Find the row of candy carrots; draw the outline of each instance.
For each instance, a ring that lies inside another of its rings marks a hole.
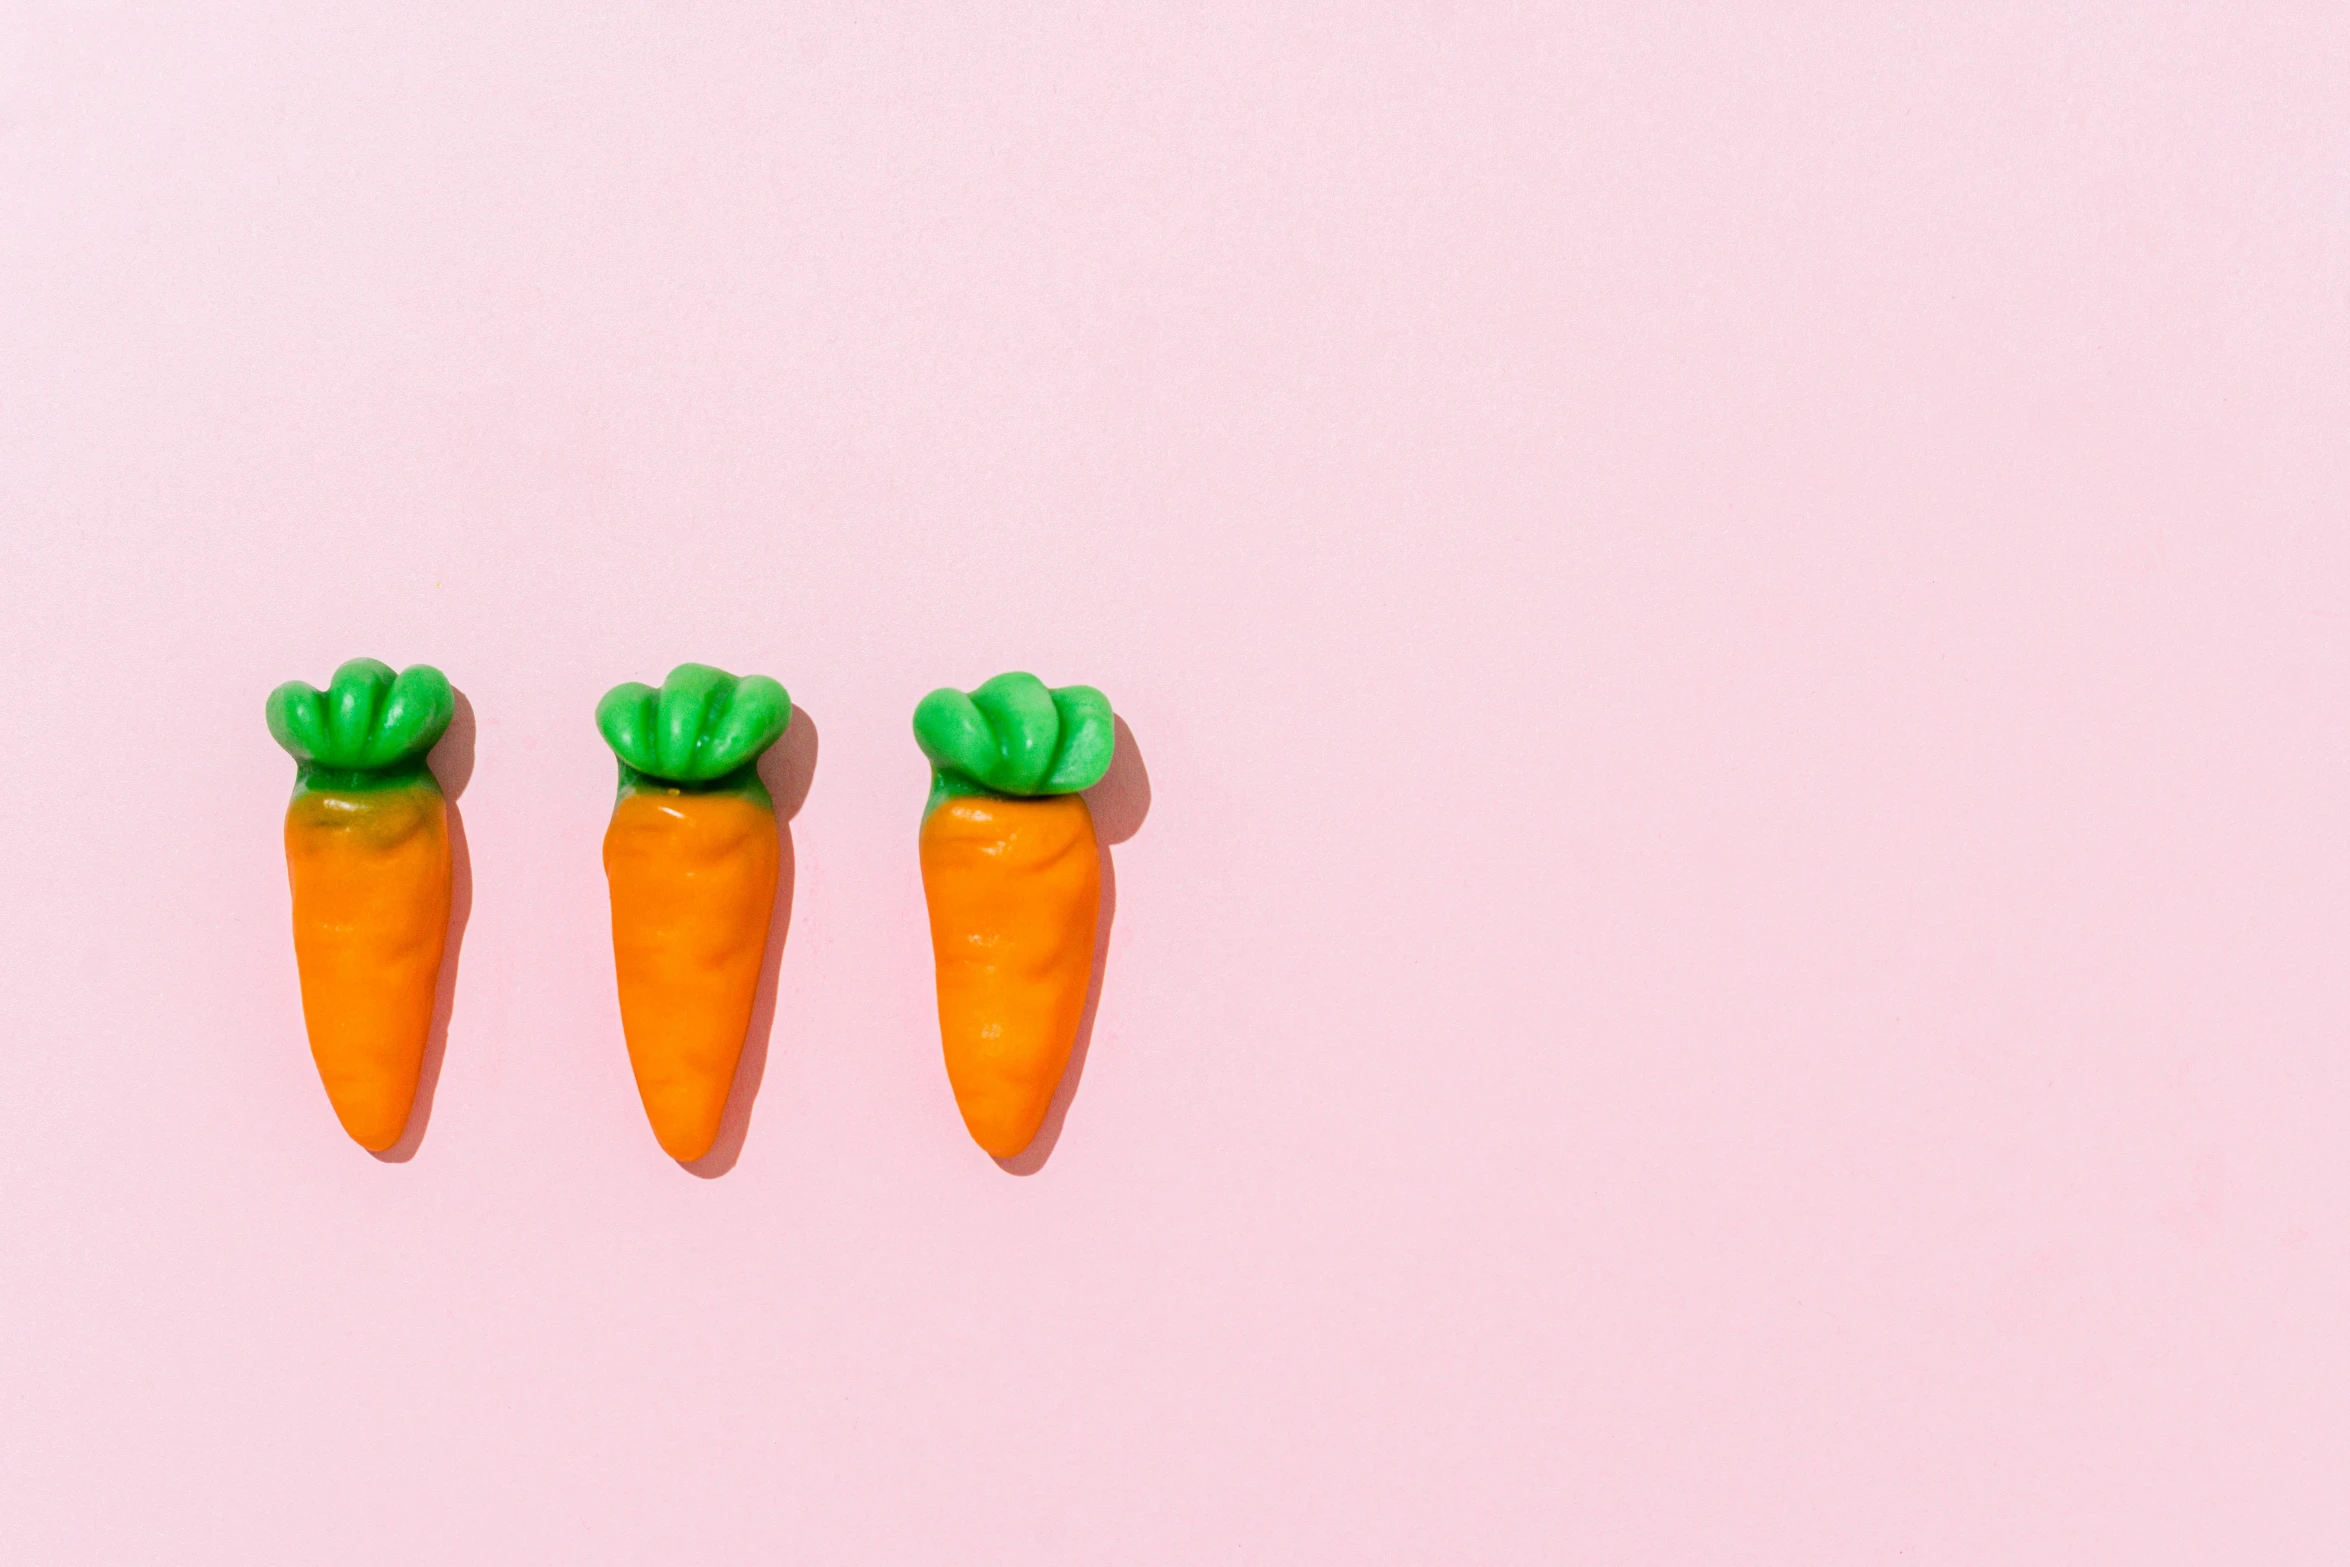
[[[967,693],[941,688],[916,707],[913,733],[935,770],[918,840],[936,964],[939,1014],[949,1080],[971,1136],[997,1158],[1019,1154],[1038,1132],[1074,1043],[1089,982],[1100,891],[1099,849],[1082,792],[1105,775],[1115,746],[1111,705],[1092,687],[1047,688],[1033,674],[1006,673]],[[598,703],[596,722],[619,760],[619,794],[603,846],[623,1032],[642,1101],[662,1149],[689,1163],[712,1149],[752,1016],[781,855],[776,815],[757,763],[791,723],[790,698],[775,680],[685,663],[658,688],[621,684]],[[439,669],[355,660],[340,666],[324,692],[295,680],[267,699],[268,728],[299,766],[285,831],[303,1009],[313,1056],[340,1123],[362,1147],[383,1152],[401,1139],[418,1089],[451,911],[452,867],[445,801],[425,758],[454,717],[455,695]]]

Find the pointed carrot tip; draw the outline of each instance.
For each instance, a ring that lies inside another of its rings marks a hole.
[[[345,1130],[359,1146],[372,1154],[382,1154],[397,1145],[405,1131],[405,1120],[400,1125],[390,1128],[388,1134],[382,1127],[372,1127],[363,1131],[345,1123]]]
[[[976,1144],[993,1158],[1001,1160],[1016,1157],[1027,1149],[1041,1129],[1041,1125],[1024,1128],[990,1127],[984,1130],[966,1119],[966,1126]]]
[[[715,1145],[716,1137],[713,1133],[710,1137],[700,1139],[684,1138],[661,1138],[660,1143],[665,1153],[681,1164],[692,1164],[709,1154]]]

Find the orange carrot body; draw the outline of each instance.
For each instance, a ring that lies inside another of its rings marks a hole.
[[[321,1078],[343,1128],[363,1147],[381,1153],[403,1134],[416,1094],[451,912],[452,874],[445,805],[436,787],[410,785],[380,789],[302,791],[289,807],[284,834],[293,900],[294,936],[308,1036]]]
[[[933,936],[941,1028],[950,1082],[968,1129],[982,1148],[999,1159],[1018,1154],[1035,1137],[1058,1087],[1077,1034],[1091,975],[1100,893],[1099,852],[1089,810],[1074,794],[1037,799],[949,796],[932,809],[921,827],[920,854]]]
[[[661,1147],[680,1162],[699,1159],[714,1145],[755,1002],[780,863],[779,833],[772,807],[739,793],[687,793],[656,788],[625,794],[617,804],[604,844],[623,1030],[641,1097]]]

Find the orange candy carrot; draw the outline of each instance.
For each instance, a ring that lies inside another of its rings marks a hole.
[[[285,838],[303,1007],[313,1058],[336,1114],[352,1139],[381,1153],[400,1141],[413,1104],[432,1018],[451,909],[452,869],[445,803],[424,758],[454,716],[454,695],[439,670],[417,665],[399,674],[373,660],[353,660],[337,670],[326,693],[293,681],[273,691],[265,710],[272,735],[298,761],[298,784],[286,817]]]
[[[614,688],[597,707],[598,725],[621,761],[620,793],[604,844],[623,1031],[642,1101],[661,1148],[683,1163],[704,1157],[716,1139],[755,1003],[780,864],[780,840],[773,804],[756,771],[758,758],[782,735],[790,720],[789,698],[778,683],[756,675],[739,680],[706,665],[680,665],[659,690],[633,683]]]
[[[1000,1159],[1017,1155],[1034,1139],[1056,1093],[1076,1038],[1090,981],[1100,896],[1100,855],[1090,813],[1078,792],[1101,779],[1115,746],[1109,701],[1089,686],[1049,690],[1031,674],[1001,675],[968,694],[945,688],[926,697],[914,715],[915,737],[934,765],[934,786],[920,834],[920,855],[933,939],[941,1032],[949,1079],[968,1131],[983,1150]]]

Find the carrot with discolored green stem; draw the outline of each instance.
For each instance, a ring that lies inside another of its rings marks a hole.
[[[284,833],[292,897],[295,946],[307,1033],[320,1077],[342,1126],[361,1146],[380,1153],[399,1141],[412,1109],[430,1028],[451,910],[452,867],[445,801],[425,758],[454,716],[454,694],[440,670],[419,664],[397,674],[376,660],[357,659],[340,666],[325,693],[297,680],[278,686],[264,706],[269,731],[299,766]]]
[[[1034,675],[1008,672],[967,693],[943,688],[925,697],[913,716],[916,741],[934,766],[933,786],[920,833],[921,863],[932,929],[942,1041],[951,1085],[968,1131],[988,1154],[1008,1159],[1025,1149],[1041,1127],[1074,1046],[1090,981],[1100,898],[1100,854],[1090,813],[1080,792],[1102,779],[1114,752],[1114,721],[1108,698],[1089,686],[1048,689]]]
[[[596,721],[620,761],[619,795],[604,844],[623,1031],[641,1099],[661,1147],[681,1163],[700,1159],[714,1145],[755,1004],[780,864],[780,838],[773,803],[757,772],[758,759],[786,731],[792,712],[787,693],[763,675],[738,678],[706,665],[683,664],[657,689],[634,682],[613,688],[598,705]]]

